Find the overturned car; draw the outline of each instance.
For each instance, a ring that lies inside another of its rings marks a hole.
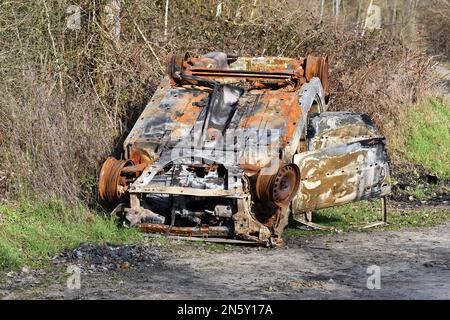
[[[346,112],[326,112],[329,95],[327,58],[308,57],[297,59],[278,57],[234,57],[219,51],[199,56],[186,54],[169,56],[167,66],[167,73],[126,139],[123,148],[123,159],[108,158],[102,166],[99,179],[99,196],[102,201],[121,204],[115,209],[128,225],[136,225],[145,232],[208,238],[227,238],[236,241],[274,245],[282,243],[282,233],[287,224],[290,213],[306,212],[368,198],[382,197],[390,193],[390,176],[384,139],[369,117],[363,114]]]

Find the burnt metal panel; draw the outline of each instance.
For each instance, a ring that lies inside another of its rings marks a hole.
[[[356,113],[334,112],[323,112],[325,113],[311,115],[308,125],[308,143],[309,151],[295,155],[293,162],[299,166],[301,174],[301,181],[298,195],[293,201],[293,209],[298,212],[309,211],[360,200],[384,196],[390,193],[390,178],[389,167],[384,138],[366,115]]]
[[[325,112],[323,113],[310,115],[308,125],[308,146],[309,150],[316,150],[324,148],[327,148],[364,139],[379,138],[383,137],[379,131],[368,116],[360,113],[342,112]]]

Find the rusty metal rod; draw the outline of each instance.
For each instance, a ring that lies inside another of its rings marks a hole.
[[[228,227],[220,226],[211,226],[203,225],[199,227],[185,227],[171,226],[162,224],[142,223],[137,225],[140,230],[145,232],[158,233],[166,233],[170,234],[196,237],[213,236],[221,236],[226,237],[231,235],[231,231]]]
[[[381,205],[382,217],[382,221],[385,223],[387,223],[387,205],[386,196],[382,196],[381,199]]]

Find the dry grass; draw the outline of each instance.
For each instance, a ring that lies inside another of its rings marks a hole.
[[[16,180],[15,187],[25,191],[30,184],[36,192],[61,196],[69,200],[76,200],[80,195],[80,182],[88,183],[96,164],[104,157],[111,152],[114,141],[115,131],[109,116],[91,93],[80,94],[73,97],[61,94],[56,91],[49,93],[52,87],[50,83],[39,77],[33,72],[29,71],[21,82],[20,86],[6,89],[0,98],[0,102],[4,107],[6,118],[1,124],[1,133],[3,140],[2,151],[2,162],[8,164],[10,169],[25,180]]]
[[[110,36],[102,18],[104,1],[45,1],[29,2],[7,1],[0,4],[0,113],[0,167],[14,173],[14,186],[16,190],[31,189],[34,194],[50,195],[76,202],[80,198],[91,201],[98,169],[103,159],[118,146],[151,96],[163,72],[161,68],[168,52],[189,50],[202,53],[213,50],[245,55],[270,55],[305,56],[309,53],[329,55],[331,66],[332,110],[365,111],[381,126],[406,106],[414,103],[434,85],[430,73],[430,60],[428,56],[405,45],[395,32],[386,30],[368,33],[363,37],[358,23],[354,23],[349,19],[338,21],[328,15],[318,24],[318,7],[307,7],[305,1],[260,1],[257,7],[253,7],[253,1],[236,0],[227,3],[221,17],[215,18],[216,1],[171,1],[168,36],[164,39],[164,1],[128,1],[121,15],[121,38],[117,42]],[[78,4],[82,9],[82,28],[77,31],[66,29],[66,10],[68,4]]]

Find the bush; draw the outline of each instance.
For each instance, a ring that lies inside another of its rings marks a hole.
[[[329,56],[332,95],[330,109],[334,110],[361,111],[368,113],[381,127],[403,107],[415,103],[433,84],[430,77],[430,60],[426,55],[405,45],[395,32],[385,29],[361,35],[360,22],[343,19],[339,22],[327,14],[319,23],[318,8],[305,0],[295,5],[290,1],[260,1],[256,7],[253,1],[236,0],[227,2],[221,17],[215,17],[216,1],[171,1],[168,36],[164,37],[164,0],[128,1],[121,14],[121,38],[117,40],[111,36],[105,23],[104,1],[64,1],[7,2],[0,5],[0,87],[2,94],[0,98],[0,156],[1,166],[14,173],[16,191],[28,186],[38,195],[52,195],[75,203],[81,198],[94,204],[92,194],[100,164],[109,153],[120,153],[120,144],[156,88],[162,73],[166,55],[172,51],[192,51],[202,53],[212,50],[244,55],[270,55],[305,56],[309,53]],[[81,30],[71,30],[66,27],[66,8],[74,3],[82,8]]]

